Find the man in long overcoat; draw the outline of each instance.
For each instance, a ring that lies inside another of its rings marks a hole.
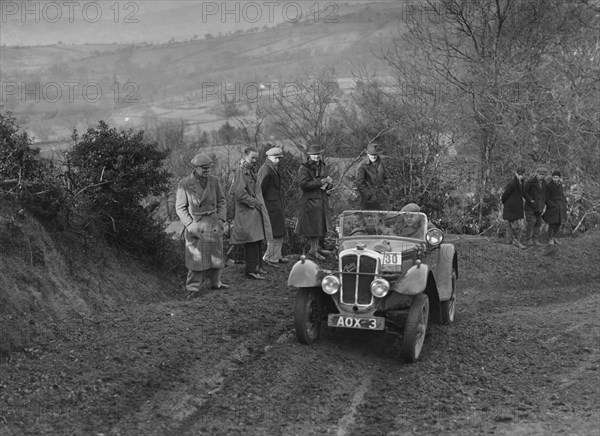
[[[222,238],[224,225],[226,217],[226,201],[223,191],[217,178],[209,174],[212,163],[210,156],[199,154],[192,159],[191,163],[195,167],[191,175],[184,178],[179,182],[176,193],[176,213],[185,227],[184,233],[185,243],[185,262],[188,273],[186,283],[186,290],[193,292],[199,292],[206,272],[209,272],[210,284],[212,288],[217,289],[229,288],[221,280],[221,270],[223,266],[223,253]]]
[[[566,199],[561,181],[561,172],[557,170],[552,173],[552,178],[547,185],[545,194],[546,200],[546,210],[543,215],[543,219],[548,225],[548,240],[550,245],[559,244],[559,242],[556,236],[560,227],[561,223],[565,222],[567,218],[566,205]]]
[[[266,151],[266,160],[259,170],[257,176],[257,183],[260,187],[262,194],[268,213],[272,231],[272,239],[267,240],[267,248],[262,260],[271,265],[276,265],[279,263],[289,263],[288,259],[282,256],[283,241],[286,234],[286,228],[284,206],[284,201],[282,191],[281,177],[278,169],[279,163],[284,154],[279,147],[273,147]]]
[[[523,185],[524,168],[518,167],[514,177],[505,187],[501,197],[503,205],[503,219],[507,221],[506,236],[506,243],[514,245],[522,249],[527,248],[521,242],[522,225],[520,220],[524,219],[523,193],[524,183]]]
[[[332,188],[332,178],[328,176],[326,166],[322,159],[323,149],[319,144],[310,144],[307,151],[308,160],[301,165],[298,171],[298,176],[301,192],[299,215],[295,231],[297,235],[307,238],[310,244],[309,255],[319,260],[325,260],[323,254],[329,254],[327,250],[319,249],[319,238],[324,237],[330,227],[329,216],[328,190]]]
[[[527,245],[540,245],[538,238],[542,222],[542,217],[545,207],[545,200],[546,184],[545,177],[548,170],[544,167],[539,167],[536,172],[536,175],[528,180],[525,185],[523,191],[523,196],[525,199],[525,205],[524,210],[526,222],[526,241]]]
[[[256,168],[258,153],[254,148],[249,148],[244,151],[244,157],[240,166],[236,171],[234,181],[231,189],[233,194],[235,209],[234,221],[230,240],[232,244],[245,244],[245,256],[246,278],[263,280],[265,272],[262,268],[262,241],[271,239],[272,235],[268,212],[263,199],[261,189],[257,187]]]
[[[389,197],[388,176],[385,168],[380,156],[379,145],[375,143],[372,143],[367,146],[366,152],[367,156],[362,163],[358,166],[356,174],[356,185],[361,197],[361,209],[366,210],[389,210]]]

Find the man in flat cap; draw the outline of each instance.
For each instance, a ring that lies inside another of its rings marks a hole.
[[[548,170],[545,167],[541,166],[536,169],[536,175],[528,180],[525,184],[523,191],[523,196],[525,199],[525,204],[524,211],[526,223],[526,245],[541,245],[538,239],[542,222],[542,215],[545,209],[545,204],[546,200],[545,195],[547,184],[545,178]]]
[[[284,206],[284,201],[282,191],[281,177],[278,169],[279,163],[284,154],[279,147],[270,147],[266,153],[266,160],[259,170],[257,176],[257,184],[261,189],[263,198],[267,209],[272,231],[272,238],[267,241],[267,248],[262,260],[272,266],[276,266],[280,263],[289,263],[288,259],[282,256],[282,249],[284,237],[286,236],[286,228]]]
[[[424,238],[424,233],[423,216],[418,213],[422,210],[416,203],[409,203],[400,210],[402,213],[399,221],[395,227],[395,234],[402,237],[419,238]]]
[[[257,183],[256,166],[258,159],[258,151],[253,148],[244,149],[244,155],[240,166],[236,170],[231,190],[234,199],[235,207],[234,223],[230,240],[232,244],[245,244],[245,259],[246,277],[255,280],[264,280],[266,271],[262,268],[262,241],[272,239],[271,227],[267,209],[264,203],[261,190]]]
[[[513,178],[505,187],[501,197],[503,205],[503,219],[507,221],[506,234],[505,243],[512,244],[522,249],[527,248],[520,241],[522,230],[522,220],[524,216],[523,197],[523,192],[524,186],[523,179],[525,171],[523,167],[518,167]]]
[[[176,213],[185,227],[184,235],[185,241],[185,262],[188,272],[186,283],[186,290],[192,292],[200,292],[207,270],[209,276],[211,289],[224,289],[229,287],[221,282],[221,270],[223,266],[223,253],[222,238],[226,214],[226,201],[223,191],[217,178],[209,174],[212,164],[212,159],[204,154],[198,154],[191,161],[194,168],[191,175],[184,178],[179,182],[176,193]]]
[[[299,215],[295,231],[297,235],[308,239],[310,246],[309,255],[318,260],[325,260],[324,254],[330,254],[330,252],[319,248],[319,239],[324,236],[330,228],[329,213],[329,191],[332,186],[332,178],[327,175],[327,168],[322,159],[324,148],[319,144],[314,143],[309,145],[307,150],[308,158],[299,168],[298,175],[301,191]]]
[[[367,157],[363,161],[357,168],[356,177],[356,185],[361,197],[361,210],[389,210],[389,197],[388,176],[380,156],[380,146],[376,143],[370,143],[366,150]]]
[[[562,223],[566,222],[567,216],[567,204],[561,179],[561,172],[558,170],[553,171],[551,179],[547,186],[545,194],[546,202],[546,209],[542,217],[548,225],[548,241],[549,245],[560,244],[556,236]]]

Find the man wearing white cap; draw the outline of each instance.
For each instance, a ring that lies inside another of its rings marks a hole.
[[[272,238],[267,241],[267,248],[262,260],[272,266],[276,266],[280,263],[289,263],[288,259],[282,256],[282,249],[284,237],[286,236],[286,231],[284,207],[284,202],[281,190],[281,178],[278,169],[279,162],[283,156],[282,150],[277,147],[272,147],[267,150],[266,155],[267,158],[259,170],[257,176],[257,184],[261,189],[263,197],[268,213],[272,231]]]
[[[185,262],[188,272],[186,283],[186,290],[192,292],[200,292],[206,271],[209,271],[210,284],[213,289],[224,289],[229,287],[221,282],[221,270],[223,266],[223,253],[222,238],[226,214],[226,201],[223,191],[217,178],[208,174],[212,165],[212,159],[204,154],[198,154],[190,161],[194,167],[192,174],[184,178],[179,182],[176,193],[176,212],[185,227],[184,235],[185,239]]]

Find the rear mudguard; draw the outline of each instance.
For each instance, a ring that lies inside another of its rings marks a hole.
[[[288,286],[297,288],[310,287],[321,287],[321,282],[323,274],[319,271],[319,266],[314,262],[308,259],[302,259],[293,266],[288,278]]]
[[[434,273],[435,281],[440,300],[442,301],[449,300],[452,296],[452,272],[455,271],[458,277],[458,265],[456,249],[453,244],[442,244],[437,254],[438,257],[437,262],[437,267]]]

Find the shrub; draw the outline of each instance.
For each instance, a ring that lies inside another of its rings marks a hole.
[[[161,226],[151,216],[158,203],[150,199],[163,195],[169,188],[170,173],[163,168],[163,162],[167,155],[167,151],[160,151],[155,143],[144,143],[144,132],[118,131],[101,121],[97,128],[92,128],[80,137],[75,130],[73,137],[76,144],[67,155],[67,175],[71,185],[71,196],[76,214],[82,227],[102,236],[107,242],[126,249],[133,253],[152,256],[161,251],[161,238],[166,238]]]

